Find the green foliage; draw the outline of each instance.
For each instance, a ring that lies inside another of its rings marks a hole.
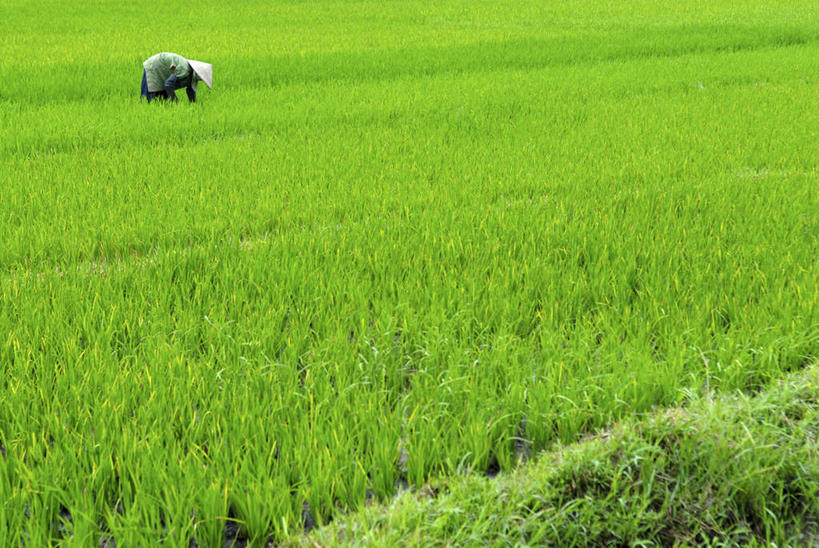
[[[0,538],[40,545],[72,538],[81,545],[109,536],[126,545],[221,543],[227,528],[258,544],[288,536],[312,522],[320,526],[372,499],[387,500],[401,487],[460,472],[509,470],[528,455],[626,417],[682,402],[689,391],[756,390],[816,357],[819,338],[819,212],[816,96],[819,32],[814,2],[765,3],[611,2],[247,2],[239,9],[220,1],[181,5],[168,20],[127,3],[26,2],[4,2],[0,54],[0,356]],[[162,49],[214,63],[215,84],[193,104],[147,104],[137,99],[142,60]]]
[[[417,491],[403,493],[388,506],[370,507],[311,535],[291,538],[292,545],[462,546],[511,545],[553,545],[558,546],[643,545],[683,546],[692,545],[810,545],[815,543],[819,518],[819,444],[819,371],[815,368],[755,397],[732,395],[713,399],[693,394],[687,408],[673,408],[642,418],[632,418],[575,444],[558,447],[542,454],[536,463],[494,480],[472,475],[442,479]]]

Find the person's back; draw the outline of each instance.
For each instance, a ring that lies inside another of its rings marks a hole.
[[[197,82],[202,79],[210,88],[212,80],[212,70],[210,64],[194,61],[190,62],[180,55],[169,52],[163,52],[152,56],[143,62],[143,77],[141,94],[150,102],[153,98],[161,98],[176,101],[175,90],[185,87],[190,102],[195,101],[196,96]],[[201,75],[196,71],[197,67]]]
[[[155,55],[146,60],[143,65],[147,75],[148,92],[157,92],[164,89],[164,83],[172,74],[176,74],[177,79],[182,79],[189,75],[191,71],[190,67],[186,59],[177,54],[168,52],[163,52]]]

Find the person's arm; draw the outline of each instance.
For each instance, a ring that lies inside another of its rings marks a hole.
[[[176,103],[177,99],[175,92],[177,80],[176,74],[172,72],[164,84],[165,91],[168,98]]]
[[[192,83],[186,86],[186,91],[188,98],[190,102],[195,102],[196,98],[196,90],[192,85]]]

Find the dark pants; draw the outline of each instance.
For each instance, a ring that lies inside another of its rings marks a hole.
[[[143,74],[141,86],[141,96],[143,96],[147,99],[148,103],[154,99],[167,99],[167,95],[164,90],[156,92],[148,92],[146,71],[143,69]]]

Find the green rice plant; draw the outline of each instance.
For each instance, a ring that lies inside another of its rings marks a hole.
[[[0,450],[0,536],[19,544],[88,543],[210,545],[237,537],[260,546],[432,480],[468,471],[494,476],[556,444],[571,443],[597,429],[689,400],[737,390],[755,393],[815,359],[819,328],[817,150],[817,21],[814,3],[717,2],[710,6],[637,0],[619,5],[590,0],[572,4],[417,1],[396,4],[258,1],[231,10],[208,1],[170,22],[111,1],[92,6],[14,1],[4,5],[0,76],[0,231]],[[140,62],[160,48],[215,63],[216,83],[192,104],[146,104],[137,99]],[[764,481],[744,479],[750,507],[758,508]],[[626,529],[650,508],[621,515]]]

